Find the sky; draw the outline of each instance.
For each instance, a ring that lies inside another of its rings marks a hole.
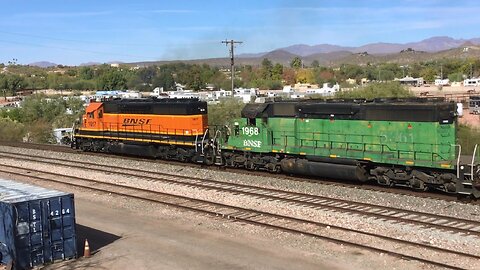
[[[120,61],[125,62],[196,59],[228,56],[228,50],[221,40],[232,39],[244,42],[236,47],[236,54],[263,52],[296,44],[316,45],[325,43],[346,46],[357,46],[377,42],[404,43],[418,41],[434,36],[447,36],[466,39],[480,37],[480,1],[420,0],[338,0],[334,1],[318,0],[240,0],[236,1],[198,0],[127,0],[75,0],[0,0],[0,63],[6,63],[16,58],[18,64],[25,64],[40,61],[47,61],[67,65],[77,65],[88,62],[102,62]]]

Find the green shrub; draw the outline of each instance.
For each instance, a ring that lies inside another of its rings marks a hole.
[[[413,97],[414,95],[405,87],[397,82],[388,82],[386,83],[372,83],[354,90],[348,91],[337,92],[334,98],[364,98],[366,99],[383,98]]]
[[[472,154],[476,143],[480,146],[480,130],[466,125],[459,125],[458,128],[458,135],[457,133],[458,142],[462,147],[462,154]],[[480,151],[478,148],[477,153]]]
[[[212,104],[208,106],[209,122],[209,126],[216,126],[225,125],[233,119],[241,117],[241,111],[245,105],[242,101],[235,98],[227,98],[222,100],[217,104]]]
[[[8,118],[0,118],[0,140],[3,141],[22,141],[22,140],[26,133],[25,126],[21,123],[12,120]]]

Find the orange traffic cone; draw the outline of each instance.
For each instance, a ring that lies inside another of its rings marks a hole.
[[[88,241],[89,240],[85,239],[84,248],[84,257],[86,257],[87,258],[91,256],[91,254]]]

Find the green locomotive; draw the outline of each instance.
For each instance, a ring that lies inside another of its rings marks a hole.
[[[409,99],[410,100],[334,101],[278,102],[259,104],[249,104],[242,110],[242,118],[235,120],[229,127],[228,137],[221,145],[222,163],[230,166],[316,176],[361,181],[374,180],[383,185],[398,186],[406,186],[420,190],[435,189],[476,198],[480,197],[479,168],[475,160],[475,154],[467,164],[460,164],[461,147],[456,143],[456,104],[439,100]]]

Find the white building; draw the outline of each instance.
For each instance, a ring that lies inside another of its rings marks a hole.
[[[181,90],[179,91],[168,91],[167,93],[169,98],[187,99],[192,98],[199,98],[199,96],[198,92],[193,92],[193,90]]]
[[[307,93],[305,92],[292,92],[289,97],[292,99],[304,99],[307,95]]]
[[[338,83],[331,87],[327,84],[329,83],[324,83],[322,87],[323,88],[311,89],[306,90],[306,94],[319,94],[323,96],[330,96],[335,94],[335,93],[340,91],[340,87],[338,84]]]
[[[258,89],[253,88],[247,89],[241,88],[237,88],[239,89],[234,89],[235,93],[234,92],[234,97],[241,99],[244,103],[248,103],[254,100],[258,95]]]
[[[400,79],[396,78],[395,77],[394,81],[398,81],[401,84],[415,86],[420,86],[424,84],[424,80],[423,77],[415,78],[408,76],[405,77]]]
[[[465,79],[463,82],[463,85],[466,86],[471,87],[480,86],[480,78],[473,78],[469,79]]]
[[[129,91],[111,90],[107,90],[109,91],[97,91],[94,96],[91,97],[95,99],[114,98],[126,98],[130,99],[135,98],[141,98],[142,96],[141,92],[127,90]]]
[[[450,85],[450,83],[449,79],[436,79],[435,81],[435,85],[438,86],[446,86]]]
[[[289,93],[294,92],[291,85],[286,85],[288,86],[284,86],[282,92],[287,93]]]
[[[211,92],[211,97],[213,100],[217,100],[222,98],[231,97],[232,95],[232,91],[227,91],[222,89],[220,90]]]
[[[175,83],[175,87],[177,91],[183,91],[186,87],[186,85],[178,84],[180,83]]]

